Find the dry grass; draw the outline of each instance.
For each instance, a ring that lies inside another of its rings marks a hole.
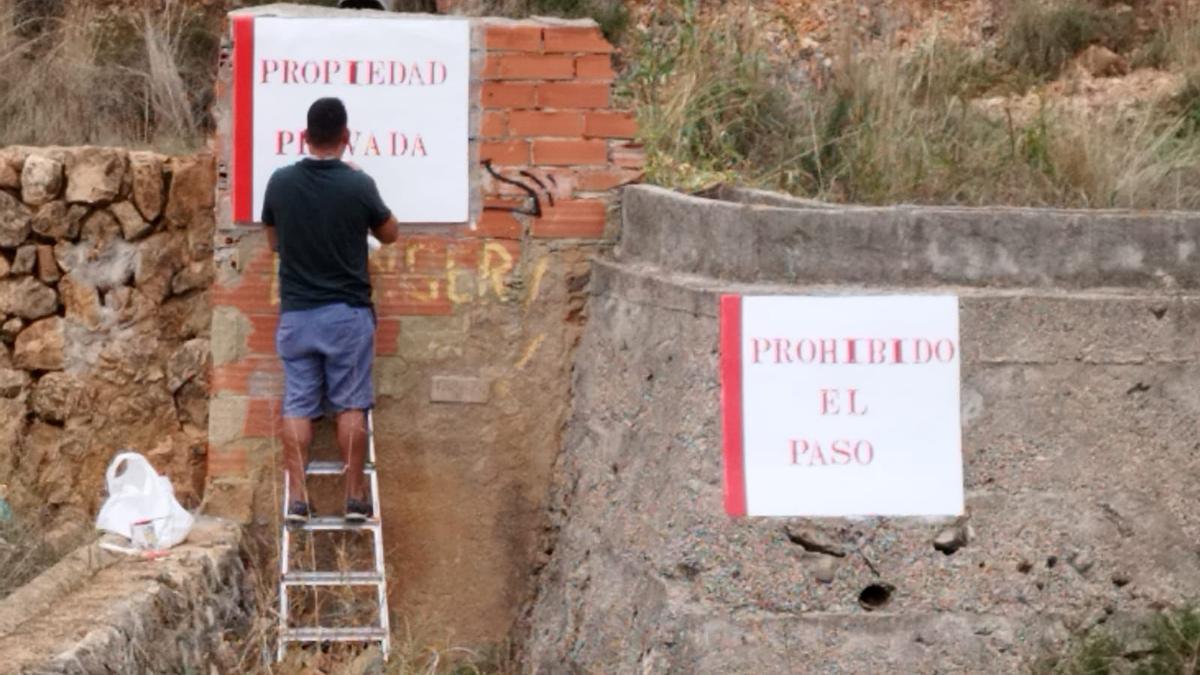
[[[1038,78],[1038,73],[1020,69],[979,48],[933,39],[907,51],[885,50],[840,59],[822,85],[800,85],[769,58],[771,46],[762,42],[759,18],[749,4],[718,14],[698,14],[693,1],[686,0],[634,39],[634,57],[624,83],[636,108],[649,155],[649,180],[665,185],[697,189],[722,181],[740,182],[827,200],[883,204],[898,202],[1180,209],[1200,208],[1200,88],[1187,100],[1170,105],[1144,106],[1124,116],[1082,118],[1057,110],[1051,102],[1028,120],[996,119],[969,102],[985,92],[1018,90]],[[1176,30],[1162,37],[1174,61],[1200,59],[1194,30]]]
[[[208,131],[207,111],[218,42],[210,17],[182,0],[165,0],[161,11],[144,11],[135,14],[116,12],[101,3],[76,1],[21,4],[18,0],[0,0],[0,144],[97,144],[152,145],[163,151],[180,151],[201,146]]]
[[[14,519],[0,521],[0,600],[57,562],[59,555],[56,548],[48,544],[37,528]]]

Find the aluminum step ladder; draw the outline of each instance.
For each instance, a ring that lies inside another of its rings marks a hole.
[[[290,500],[286,470],[284,474],[283,524],[281,530],[279,600],[279,628],[277,660],[282,662],[289,643],[321,643],[342,642],[379,643],[384,661],[388,659],[391,645],[381,515],[372,412],[366,411],[368,451],[363,471],[368,477],[373,517],[360,523],[349,522],[342,517],[312,517],[307,523],[289,523],[286,517]],[[290,627],[289,622],[289,587],[345,587],[349,586],[375,586],[379,625],[356,627]],[[310,532],[323,531],[371,531],[374,567],[372,571],[293,571],[290,567],[290,544],[293,530]],[[311,461],[306,468],[306,476],[338,476],[344,474],[346,467],[342,461]]]

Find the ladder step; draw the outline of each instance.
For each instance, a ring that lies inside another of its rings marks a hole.
[[[377,518],[370,519],[365,521],[347,521],[344,517],[332,516],[330,517],[314,517],[304,523],[290,523],[291,526],[304,531],[358,530],[373,530],[381,527],[381,521]]]
[[[388,636],[385,630],[379,627],[342,627],[338,628],[288,628],[283,631],[282,639],[286,642],[364,642],[382,641]]]
[[[290,572],[286,574],[283,581],[284,585],[311,586],[373,585],[384,583],[383,575],[373,572],[363,572]]]
[[[342,475],[345,471],[345,462],[337,461],[318,460],[310,462],[306,469],[306,475]],[[364,474],[369,474],[375,471],[375,466],[368,462],[364,464]]]

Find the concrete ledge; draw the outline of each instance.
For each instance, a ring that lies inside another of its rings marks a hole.
[[[187,542],[173,550],[170,558],[157,562],[135,561],[99,550],[92,545],[81,548],[0,603],[0,673],[108,673],[169,672],[228,672],[236,665],[222,660],[223,636],[249,621],[253,601],[243,586],[244,572],[240,556],[241,531],[235,524],[210,518],[199,518]]]
[[[1180,212],[1082,211],[1019,208],[889,207],[843,207],[796,202],[788,197],[743,196],[755,203],[736,203],[689,196],[650,186],[633,186],[624,191],[623,229],[617,258],[623,262],[645,262],[673,271],[738,282],[931,286],[944,285],[1056,288],[1122,287],[1155,289],[1200,288],[1200,215]]]

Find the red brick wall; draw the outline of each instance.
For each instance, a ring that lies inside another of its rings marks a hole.
[[[500,640],[515,617],[522,585],[528,577],[561,425],[568,405],[571,349],[578,334],[589,257],[603,250],[617,234],[610,222],[618,187],[640,179],[643,159],[632,114],[613,105],[612,49],[592,22],[553,23],[476,19],[473,27],[472,136],[472,222],[406,233],[399,242],[372,255],[371,266],[378,317],[376,381],[379,398],[376,419],[384,461],[385,531],[393,565],[405,572],[406,584],[393,589],[393,608],[437,629],[452,627],[466,641]],[[276,508],[274,486],[282,375],[272,342],[278,311],[276,264],[259,226],[232,222],[227,182],[219,193],[213,332],[214,365],[210,411],[209,510],[269,524]],[[431,393],[431,380],[446,375],[475,377],[490,394],[486,405],[446,403]],[[468,466],[488,465],[487,478],[472,476],[446,447],[467,447],[486,439]],[[462,563],[459,522],[471,522],[478,558]],[[228,115],[221,122],[222,169],[228,176]],[[229,72],[222,73],[219,110],[228,111]],[[414,474],[438,477],[425,488],[408,479]],[[491,528],[477,525],[505,513]],[[443,562],[425,565],[430,555]],[[477,580],[464,587],[464,575]]]

